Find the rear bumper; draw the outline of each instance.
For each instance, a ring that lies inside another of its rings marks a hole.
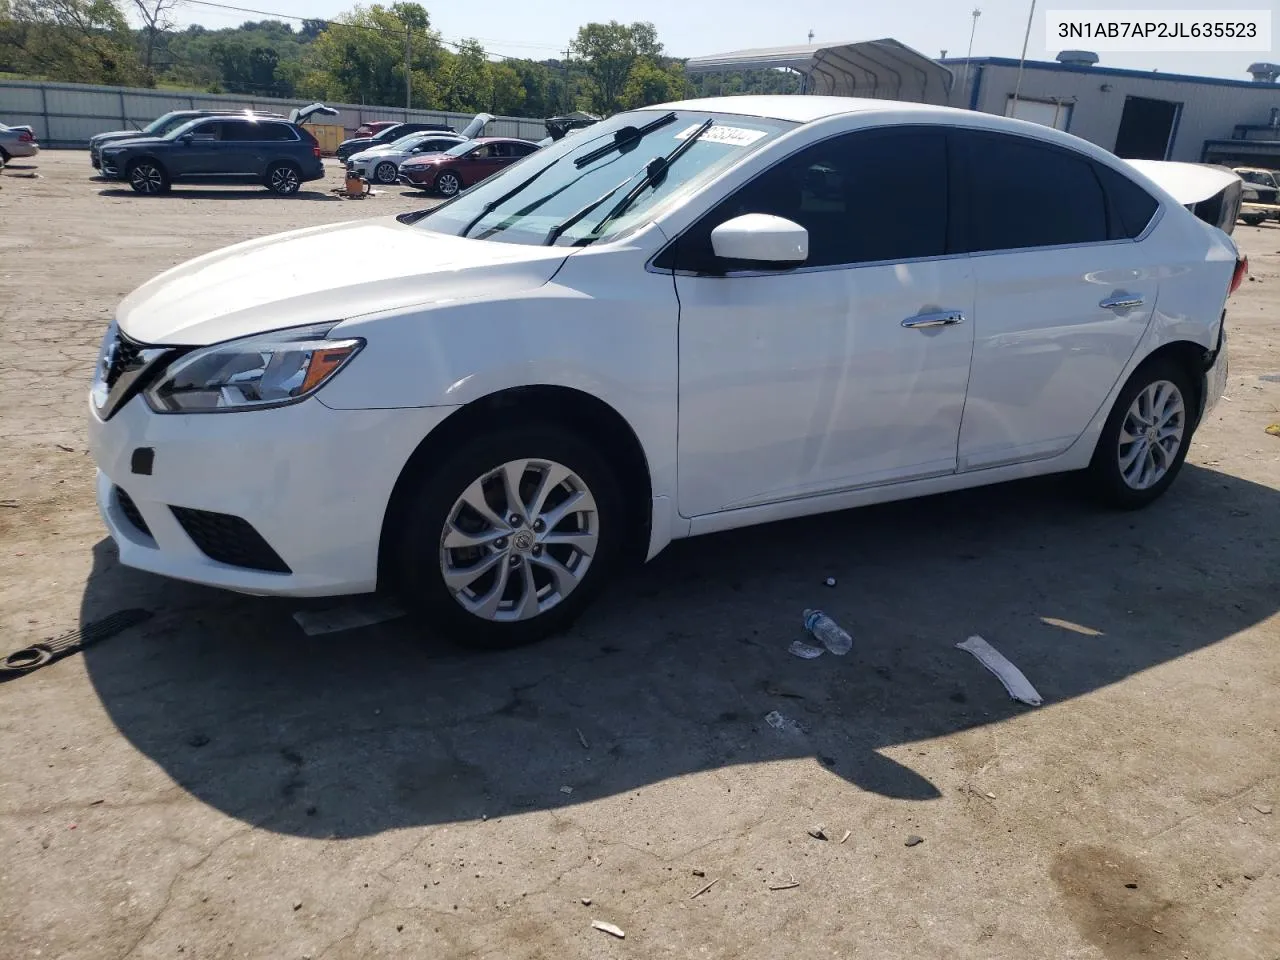
[[[1220,328],[1218,345],[1210,365],[1204,374],[1204,399],[1201,420],[1212,411],[1226,391],[1229,370],[1228,339],[1225,329],[1225,320],[1226,316],[1224,311]]]
[[[20,158],[33,157],[39,153],[39,147],[38,143],[32,142],[27,142],[7,143],[3,144],[6,151],[12,158]]]

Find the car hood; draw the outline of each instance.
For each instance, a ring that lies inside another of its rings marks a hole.
[[[152,147],[158,145],[169,145],[172,141],[160,137],[146,136],[134,136],[136,137],[122,138],[102,145],[102,149],[117,146],[124,148],[145,147]]]
[[[407,226],[390,217],[309,228],[241,243],[183,263],[139,287],[122,302],[116,316],[122,331],[132,339],[148,344],[200,346],[287,327],[333,321],[402,308],[443,302],[506,296],[540,287],[550,279],[567,256],[564,249],[468,239],[438,234],[419,226]]]
[[[384,146],[363,150],[351,155],[349,159],[354,160],[366,160],[378,157],[383,157],[391,155],[400,155],[403,151],[397,150],[393,150],[389,147]]]
[[[419,166],[425,166],[452,159],[447,153],[442,151],[434,153],[418,155],[406,160],[404,165]]]
[[[135,130],[131,131],[125,130],[100,133],[92,136],[89,141],[91,145],[98,145],[115,140],[140,138],[146,136],[140,131]]]

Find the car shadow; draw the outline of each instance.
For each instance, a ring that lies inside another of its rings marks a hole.
[[[286,201],[301,200],[341,200],[336,194],[304,189],[292,195],[286,196],[277,195],[263,187],[257,187],[248,189],[207,187],[208,188],[188,189],[175,188],[160,194],[147,195],[144,199],[188,199],[211,200],[242,199],[268,199]],[[136,198],[142,196],[129,188],[106,188],[98,191],[100,196],[121,198],[126,197]]]
[[[1206,469],[1188,467],[1168,496],[1139,514],[1106,512],[1069,493],[1063,481],[1033,481],[800,520],[679,542],[646,567],[622,579],[566,635],[530,648],[494,654],[462,653],[437,641],[412,616],[337,635],[306,637],[290,618],[305,602],[238,597],[125,569],[107,539],[97,545],[82,604],[82,624],[129,606],[156,611],[149,624],[84,651],[87,672],[112,721],[128,740],[195,797],[240,820],[299,836],[358,836],[396,828],[564,806],[727,765],[812,757],[856,788],[915,802],[939,796],[938,786],[880,751],[1019,716],[1030,708],[1009,701],[998,681],[954,644],[980,633],[1020,667],[1050,705],[1060,705],[1225,638],[1274,614],[1278,491]],[[856,638],[851,655],[806,661],[788,655],[804,608],[822,606]],[[776,711],[789,721],[778,729],[765,718]]]

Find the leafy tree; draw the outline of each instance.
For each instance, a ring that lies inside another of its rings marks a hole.
[[[583,65],[588,85],[586,91],[592,107],[600,113],[613,113],[623,106],[623,94],[630,74],[638,59],[645,58],[656,61],[662,54],[662,47],[657,39],[656,30],[651,23],[637,22],[627,26],[611,20],[608,24],[589,23],[580,28],[570,48],[572,55]]]
[[[487,108],[489,112],[500,115],[521,115],[528,95],[520,73],[508,63],[489,63],[490,85],[492,91],[490,103]]]
[[[632,67],[621,95],[621,104],[627,108],[634,108],[681,99],[685,93],[687,85],[682,65],[677,64],[672,67],[664,68],[648,57],[637,59]]]
[[[175,25],[171,13],[179,0],[133,0],[134,8],[143,24],[141,32],[143,37],[142,50],[143,67],[149,74],[152,69],[153,58],[157,41],[160,35],[173,29]]]
[[[485,52],[479,41],[465,40],[459,44],[455,53],[443,57],[438,83],[439,107],[448,111],[471,112],[489,108],[493,98],[493,78]]]
[[[6,17],[0,23],[0,48],[12,47],[14,64],[20,72],[28,72],[70,82],[131,85],[145,84],[148,78],[138,58],[133,37],[123,13],[114,0],[12,0]]]
[[[350,102],[392,105],[403,104],[405,99],[405,58],[406,36],[411,40],[410,63],[414,106],[434,106],[424,101],[426,91],[417,91],[419,73],[434,74],[443,59],[438,37],[430,30],[428,14],[420,4],[405,1],[388,8],[377,3],[367,8],[358,6],[320,33],[308,47],[307,66],[301,85],[306,95]]]

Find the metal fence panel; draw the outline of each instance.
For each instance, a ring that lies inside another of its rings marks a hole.
[[[292,108],[305,105],[309,101],[201,93],[27,81],[0,81],[0,122],[32,125],[43,147],[82,147],[95,132],[140,127],[165,112],[182,109],[203,109],[237,111],[246,109],[287,114]],[[349,136],[363,123],[377,120],[408,121],[449,124],[460,131],[473,117],[469,114],[332,103],[340,115],[327,121],[342,124]],[[486,131],[489,135],[521,137],[537,141],[547,135],[540,119],[496,117]]]

